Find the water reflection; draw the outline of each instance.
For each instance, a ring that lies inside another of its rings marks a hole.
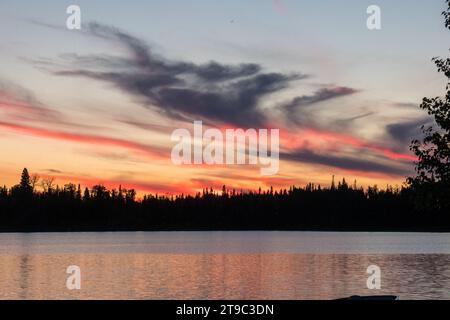
[[[378,239],[387,252],[380,254],[352,253],[342,253],[343,243],[351,242],[339,235],[332,246],[339,247],[338,253],[322,253],[323,247],[311,253],[311,242],[316,244],[320,235],[308,236],[299,233],[298,240],[310,239],[304,251],[296,252],[291,248],[285,252],[287,247],[295,237],[291,234],[270,235],[269,240],[262,234],[252,235],[242,233],[240,241],[249,252],[234,252],[240,240],[220,232],[217,236],[208,232],[202,240],[201,234],[196,233],[191,236],[176,234],[118,234],[113,237],[109,234],[27,235],[0,235],[0,299],[331,299],[354,295],[389,294],[398,295],[403,299],[450,299],[450,255],[445,253],[426,253],[404,254],[392,253],[392,246],[399,246],[410,251],[402,235],[392,244],[393,235],[384,244]],[[82,274],[82,290],[70,292],[66,287],[66,268],[70,265],[80,266]],[[382,290],[374,292],[366,288],[367,275],[366,268],[374,263],[382,269]],[[441,249],[444,237],[439,236],[437,246]],[[217,249],[221,242],[226,249],[222,252]],[[350,237],[353,241],[359,236],[351,233]],[[332,235],[328,234],[324,236],[329,242]],[[428,242],[425,247],[432,248],[432,243]],[[249,243],[255,243],[253,250]],[[294,242],[293,247],[298,248],[298,244]],[[362,237],[367,241],[368,235]]]
[[[382,290],[376,294],[396,294],[405,299],[423,298],[428,299],[450,299],[450,255],[322,255],[300,254],[108,254],[90,255],[44,255],[0,256],[0,298],[5,299],[331,299],[356,294],[374,294],[366,288],[366,267],[372,264],[378,264],[382,270]],[[65,270],[67,266],[73,264],[80,265],[82,272],[82,291],[68,291],[65,286],[66,275]]]

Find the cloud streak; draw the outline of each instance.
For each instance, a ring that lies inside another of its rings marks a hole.
[[[343,169],[347,170],[371,173],[380,173],[397,176],[406,176],[412,173],[410,166],[401,165],[384,164],[377,162],[368,160],[351,158],[349,157],[337,156],[330,154],[324,154],[318,153],[308,150],[300,150],[293,152],[280,154],[281,159],[290,161],[314,164],[323,165],[330,167]]]
[[[0,110],[17,119],[21,119],[31,121],[41,121],[52,122],[59,121],[61,117],[60,113],[44,106],[35,96],[32,92],[22,87],[5,80],[0,80]]]
[[[355,89],[347,87],[333,87],[329,88],[323,88],[317,91],[311,95],[305,95],[294,98],[292,101],[282,106],[282,108],[291,111],[315,104],[325,101],[357,93],[359,91]]]
[[[417,160],[412,154],[397,152],[386,147],[380,146],[380,145],[351,135],[322,130],[312,129],[305,129],[294,135],[288,134],[284,134],[282,138],[288,150],[309,149],[330,151],[335,151],[346,147],[350,147],[356,149],[360,153],[364,151],[368,151],[390,160],[400,161],[410,163]]]
[[[163,158],[167,159],[168,155],[170,154],[168,150],[126,140],[92,135],[71,133],[62,131],[52,130],[28,126],[0,121],[0,127],[9,130],[36,137],[45,138],[55,140],[72,142],[96,146],[105,146],[118,147],[132,151],[137,154],[143,156],[151,157],[152,159],[157,158]]]

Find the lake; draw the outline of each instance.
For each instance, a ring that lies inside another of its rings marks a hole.
[[[125,232],[121,233],[72,233],[0,234],[0,299],[332,299],[354,295],[398,295],[402,299],[450,299],[450,234],[398,233],[241,232]],[[68,266],[79,266],[81,271],[81,290],[67,290],[66,283]],[[366,284],[368,277],[367,268],[372,265],[379,266],[381,271],[381,290],[369,290]]]

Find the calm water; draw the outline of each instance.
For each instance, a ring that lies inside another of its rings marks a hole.
[[[331,299],[353,295],[394,294],[404,299],[450,299],[450,234],[398,234],[285,232],[162,232],[158,233],[81,233],[59,234],[0,234],[0,299]],[[69,291],[66,287],[66,268],[71,265],[80,266],[82,275],[82,288],[78,291]],[[366,288],[367,277],[366,268],[373,264],[378,265],[382,272],[382,290],[373,292]]]

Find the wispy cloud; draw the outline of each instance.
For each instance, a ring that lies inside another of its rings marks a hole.
[[[150,157],[153,159],[162,158],[167,159],[170,151],[160,148],[126,140],[100,136],[74,133],[67,132],[34,127],[0,121],[0,127],[13,131],[32,136],[63,141],[67,141],[89,145],[109,147],[117,147],[126,149],[132,151],[138,155]]]
[[[260,109],[260,101],[271,94],[279,92],[289,87],[296,81],[308,78],[306,74],[298,73],[287,74],[276,72],[263,72],[262,66],[252,63],[245,63],[234,65],[225,64],[213,61],[203,64],[172,60],[155,54],[144,41],[114,27],[102,25],[97,23],[90,23],[87,28],[87,34],[107,40],[129,51],[129,57],[118,57],[106,55],[94,55],[82,56],[71,54],[62,56],[68,66],[77,65],[77,70],[70,67],[63,68],[60,63],[55,63],[53,73],[60,76],[84,77],[110,83],[125,92],[139,98],[141,102],[149,108],[153,108],[171,118],[179,120],[203,119],[228,124],[246,127],[260,127],[266,124],[268,115]],[[44,67],[48,69],[48,61],[44,61]],[[39,60],[34,60],[35,65],[39,65]]]
[[[6,114],[17,119],[21,119],[30,121],[53,122],[61,120],[61,114],[53,109],[47,107],[37,99],[35,95],[30,90],[6,80],[0,80],[0,111],[6,112]]]
[[[291,102],[284,105],[283,106],[284,109],[291,110],[298,109],[302,107],[308,106],[336,98],[354,94],[360,91],[355,89],[347,87],[332,87],[330,88],[323,88],[317,91],[311,95],[305,95],[294,98]]]
[[[335,155],[328,153],[323,154],[309,150],[299,150],[294,152],[280,154],[281,159],[297,162],[328,166],[329,167],[368,173],[380,173],[397,176],[406,176],[412,173],[412,167],[407,165],[404,163],[399,163],[395,164],[391,163],[384,164],[377,161],[365,160],[351,157],[347,157],[340,155]]]
[[[319,151],[337,151],[350,147],[360,156],[364,154],[371,153],[379,157],[383,157],[390,160],[401,161],[408,163],[411,163],[417,159],[410,153],[397,152],[387,147],[374,142],[365,140],[352,135],[330,131],[313,129],[303,129],[295,135],[285,133],[282,137],[287,151],[293,151],[301,149],[305,149]]]

